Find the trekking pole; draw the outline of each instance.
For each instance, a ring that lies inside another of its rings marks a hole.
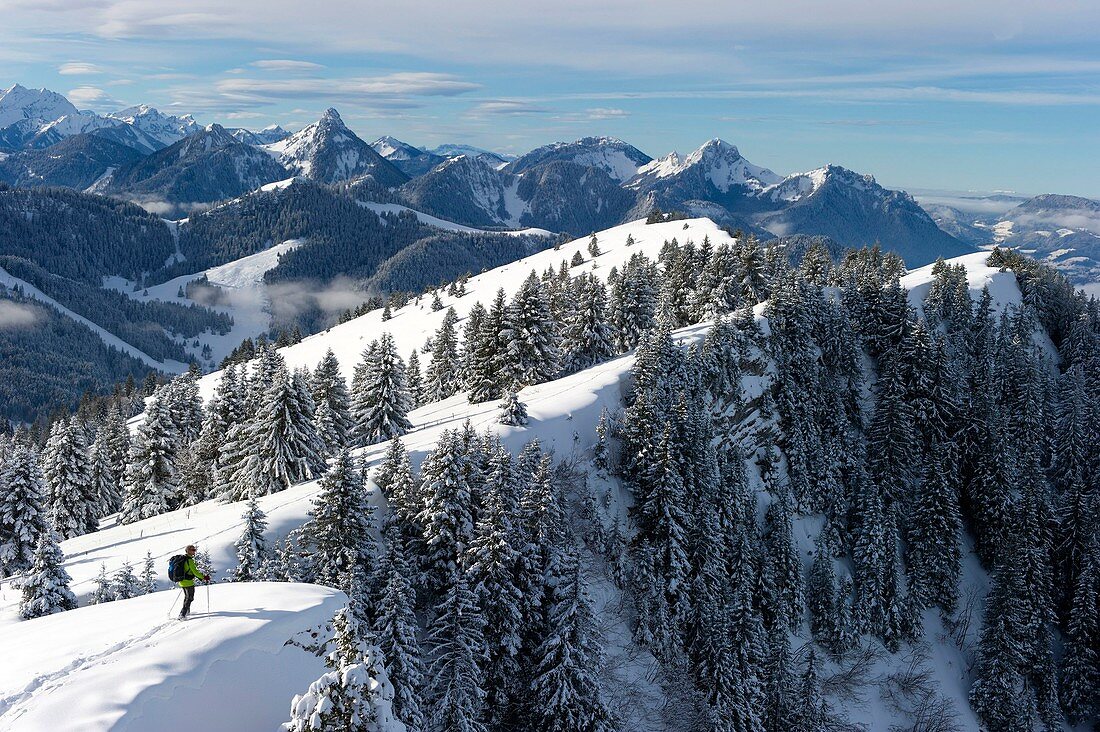
[[[210,613],[210,590],[209,592],[210,583],[208,580],[206,583],[206,587],[207,593],[206,591],[207,601],[207,615],[211,614]]]
[[[170,619],[177,602],[179,601],[183,594],[183,591],[181,587],[180,593],[176,595],[170,608],[168,612],[167,617]]]

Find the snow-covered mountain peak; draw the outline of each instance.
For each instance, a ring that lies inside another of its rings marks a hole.
[[[77,108],[62,95],[46,89],[30,89],[17,84],[0,93],[0,129],[24,120],[35,120],[43,123],[53,121],[65,116],[74,116],[79,114]]]
[[[508,172],[521,173],[537,165],[562,161],[590,167],[601,168],[617,181],[625,181],[635,176],[641,166],[648,164],[652,159],[647,155],[628,143],[614,137],[594,137],[585,137],[572,142],[557,142],[537,148],[510,163],[507,167]]]
[[[176,116],[164,113],[149,105],[141,104],[110,113],[107,117],[130,125],[154,141],[161,147],[167,147],[184,138],[197,132],[202,128],[191,115]]]
[[[389,160],[407,160],[417,156],[422,155],[424,151],[410,144],[391,136],[387,135],[379,138],[371,143],[371,147],[383,157]]]
[[[718,190],[726,194],[734,185],[758,191],[782,181],[782,177],[768,169],[752,164],[741,155],[737,147],[718,138],[713,138],[685,157],[674,152],[662,158],[651,162],[639,169],[637,178],[631,185],[636,187],[649,180],[673,177],[694,170],[701,171],[704,177]]]
[[[399,185],[407,180],[406,176],[381,156],[346,126],[336,109],[329,107],[318,120],[286,138],[262,147],[292,173],[305,176],[326,183],[348,180],[366,175],[372,176],[378,183],[389,187]]]

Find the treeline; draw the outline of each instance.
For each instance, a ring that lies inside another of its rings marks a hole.
[[[12,323],[0,329],[0,403],[5,427],[8,420],[42,424],[50,415],[75,409],[83,394],[107,392],[114,384],[144,378],[150,370],[143,362],[105,344],[98,334],[34,299],[25,297],[18,292],[0,287],[0,307],[10,302],[22,313],[25,321]]]
[[[58,276],[99,287],[104,275],[121,275],[131,280],[140,280],[142,273],[158,270],[175,250],[173,238],[163,222],[134,204],[64,189],[30,189],[12,188],[0,182],[0,255],[9,255],[30,261]]]
[[[158,360],[172,359],[186,363],[191,359],[181,344],[170,337],[166,330],[190,338],[209,330],[221,334],[229,332],[233,325],[232,317],[193,303],[186,306],[167,302],[134,300],[122,293],[101,287],[59,277],[26,260],[0,255],[0,266],[14,276],[27,282],[65,306]]]
[[[582,253],[471,309],[464,323],[449,309],[439,329],[405,361],[387,333],[365,350],[348,384],[331,352],[311,371],[290,371],[277,351],[265,346],[251,363],[226,369],[213,399],[202,405],[191,375],[157,389],[133,438],[122,451],[116,416],[97,429],[89,452],[60,425],[47,443],[47,465],[80,463],[79,455],[103,453],[110,486],[81,478],[50,484],[52,528],[66,536],[88,530],[93,514],[118,495],[122,521],[133,521],[210,497],[248,501],[237,579],[274,578],[321,582],[347,591],[363,643],[370,630],[394,688],[392,714],[414,729],[610,729],[614,723],[601,684],[601,660],[577,549],[599,553],[633,609],[634,638],[660,660],[662,681],[684,725],[699,729],[824,732],[845,722],[826,700],[821,670],[877,645],[894,654],[925,636],[924,623],[934,612],[973,663],[969,701],[986,729],[1023,730],[1097,721],[1100,635],[1097,470],[1100,453],[1100,308],[1047,269],[995,252],[991,260],[1020,270],[1024,302],[997,313],[990,291],[973,301],[964,268],[937,262],[927,297],[917,310],[900,284],[902,260],[875,248],[850,253],[837,265],[821,243],[811,245],[797,268],[777,247],[763,247],[750,237],[729,245],[668,241],[655,262],[639,252],[603,280],[570,271],[587,257]],[[416,476],[400,442],[412,407],[465,393],[472,403],[502,399],[501,421],[520,425],[526,418],[517,390],[584,369],[634,349],[636,359],[622,414],[604,414],[595,434],[591,468],[620,476],[633,504],[625,521],[560,473],[536,445],[515,458],[469,428],[445,433]],[[323,475],[311,519],[270,552],[256,497]],[[390,506],[378,547],[360,470],[348,448],[393,440],[375,479]],[[916,684],[896,711],[936,730],[959,726],[932,686]],[[963,575],[963,558],[971,543],[991,579],[977,645],[968,645],[966,592],[978,592],[978,578]],[[14,552],[42,588],[59,584],[23,541]],[[704,341],[685,347],[671,335],[676,328],[713,319]],[[805,531],[816,545],[808,564],[797,536]],[[361,648],[335,667],[352,667],[371,655]],[[326,686],[337,700],[350,689],[344,681]],[[88,465],[51,475],[96,475]],[[766,330],[750,309],[765,301]],[[594,236],[586,252],[598,261],[601,246]],[[813,640],[796,654],[792,642]]]

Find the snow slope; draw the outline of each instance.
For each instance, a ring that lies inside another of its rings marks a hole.
[[[515,451],[534,438],[558,459],[577,458],[582,469],[587,463],[601,409],[618,410],[635,358],[630,353],[568,377],[523,389],[518,396],[527,406],[531,424],[522,428],[497,424],[497,402],[470,405],[463,394],[419,408],[409,415],[414,428],[403,438],[415,466],[433,449],[444,430],[458,428],[468,419],[473,429],[498,434],[508,449]],[[110,573],[127,561],[138,564],[149,550],[162,570],[168,558],[189,542],[208,550],[220,577],[235,564],[234,542],[240,534],[243,505],[210,502],[124,526],[107,526],[98,532],[62,543],[76,595],[86,602],[102,562]],[[462,325],[475,301],[489,302],[499,286],[512,295],[531,271],[541,272],[580,251],[587,261],[572,272],[588,271],[603,279],[639,251],[654,260],[666,239],[702,241],[705,235],[715,247],[730,237],[707,218],[649,225],[637,221],[596,234],[602,254],[594,260],[587,255],[588,238],[582,238],[469,279],[463,298],[439,293],[444,305],[454,307]],[[623,729],[676,729],[662,720],[669,701],[657,681],[661,676],[651,655],[631,641],[629,605],[601,572],[598,558],[593,557],[592,593],[604,637],[608,685],[622,691]],[[377,310],[280,350],[290,367],[313,367],[330,347],[348,378],[366,345],[386,331],[392,334],[403,357],[421,346],[442,321],[446,310],[432,312],[428,296],[394,311],[385,323]],[[968,678],[966,652],[945,638],[937,619],[930,613],[925,617],[928,652],[937,689],[953,703],[964,729],[976,728],[965,699]],[[861,700],[829,697],[855,723],[867,725],[867,729],[888,729],[900,719],[880,696],[882,680],[908,665],[906,654],[882,655],[872,663],[870,680],[859,688]],[[270,521],[269,542],[278,539],[305,520],[319,488],[315,480],[259,500]],[[1020,302],[1013,275],[986,266],[983,254],[954,259],[968,268],[971,295],[976,299],[987,283],[999,306]],[[612,511],[623,518],[628,499],[619,481],[589,472],[596,496],[612,495]],[[23,655],[0,672],[0,693],[10,695],[6,679],[16,677],[26,684],[38,674],[36,662]],[[0,582],[0,626],[17,622],[18,595],[8,581]],[[931,281],[931,266],[910,273],[904,281],[916,305]],[[796,521],[796,540],[804,553],[812,548],[820,519],[808,518]],[[379,465],[389,445],[383,443],[358,450],[369,470]],[[969,552],[964,563],[968,586],[982,588],[984,576]],[[683,343],[698,342],[710,326],[705,323],[678,330],[674,335]],[[749,374],[743,387],[748,398],[758,397],[768,378]],[[182,663],[193,669],[204,663],[201,643],[194,652],[189,645]],[[222,705],[227,692],[208,684],[195,697],[209,696]],[[211,374],[199,383],[204,398],[211,396],[220,374]],[[142,650],[141,640],[129,650],[117,652],[120,662]],[[237,590],[224,585],[214,587],[214,598]],[[33,629],[52,620],[22,622],[20,629]],[[277,598],[255,606],[268,608],[288,601]],[[839,669],[831,661],[823,672],[826,679]],[[381,497],[371,483],[371,502],[378,506]],[[755,467],[749,467],[753,482],[761,486]],[[159,600],[158,612],[166,612],[166,600]],[[164,592],[141,601],[153,603]]]
[[[513,231],[492,231],[470,227],[443,219],[397,204],[388,204],[369,202],[358,202],[363,206],[379,214],[387,213],[398,214],[407,211],[412,212],[421,223],[441,229],[465,233],[497,233],[511,235],[527,235],[554,236],[553,232],[538,228],[526,228]]]
[[[263,279],[265,273],[277,265],[281,255],[299,246],[303,240],[293,239],[277,244],[263,251],[202,271],[177,277],[160,284],[136,290],[133,283],[119,277],[104,278],[104,286],[119,290],[133,299],[142,301],[155,300],[186,305],[194,301],[178,297],[180,288],[206,275],[210,283],[224,289],[224,302],[206,305],[214,310],[228,314],[234,319],[234,325],[227,334],[206,332],[182,344],[198,359],[203,345],[209,345],[213,354],[211,361],[218,363],[246,338],[254,337],[267,332],[270,326],[270,316],[267,311],[271,295]],[[193,346],[195,339],[200,343],[198,347]]]
[[[172,360],[159,361],[84,317],[70,310],[29,283],[13,276],[0,267],[0,283],[9,288],[20,287],[24,294],[48,305],[64,315],[88,327],[100,337],[106,345],[128,354],[142,361],[152,367],[168,373],[184,373],[188,368],[187,364]]]
[[[147,732],[192,732],[196,730],[274,730],[289,717],[290,700],[326,670],[321,659],[297,646],[286,644],[293,636],[326,623],[347,600],[339,591],[313,585],[280,583],[221,584],[210,588],[210,613],[206,613],[206,589],[199,590],[192,621],[185,623],[166,618],[177,590],[83,608],[25,623],[5,637],[5,663],[0,666],[0,728],[13,732],[75,729]]]

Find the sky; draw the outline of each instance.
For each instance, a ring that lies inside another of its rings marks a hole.
[[[258,129],[277,122],[290,130],[307,124],[332,105],[349,126],[368,141],[386,133],[425,148],[452,141],[517,154],[546,143],[592,135],[619,136],[654,157],[692,150],[714,136],[737,145],[746,158],[784,175],[833,163],[874,175],[884,185],[915,190],[1050,192],[1100,197],[1100,3],[1095,0],[878,0],[677,0],[541,0],[356,1],[348,0],[0,0],[0,86],[44,87],[66,94],[79,108],[105,112],[140,102],[207,122]]]

